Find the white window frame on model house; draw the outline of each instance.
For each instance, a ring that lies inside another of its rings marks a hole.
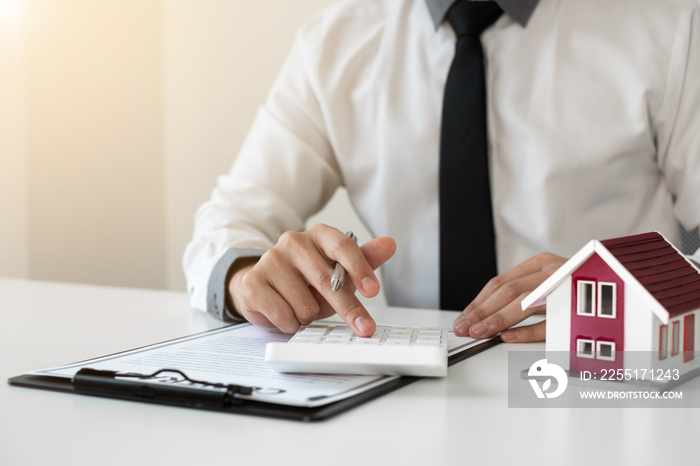
[[[596,341],[596,358],[600,360],[611,361],[615,361],[615,343],[608,341]],[[604,356],[602,348],[603,345],[610,345],[610,356]]]
[[[617,287],[616,283],[610,282],[598,282],[598,298],[597,302],[598,306],[598,310],[597,313],[598,317],[613,319],[616,318],[616,305]],[[604,288],[611,288],[611,293],[609,306],[612,312],[609,314],[603,314],[605,293],[603,292]]]
[[[576,353],[577,357],[585,358],[594,359],[596,355],[595,354],[596,345],[594,340],[586,339],[577,339],[576,348]],[[590,345],[590,353],[584,351],[584,345]]]
[[[577,313],[578,315],[594,317],[596,314],[596,285],[595,281],[579,280],[577,284]],[[586,292],[586,288],[590,288],[590,298]],[[586,310],[590,310],[590,312],[585,312]]]

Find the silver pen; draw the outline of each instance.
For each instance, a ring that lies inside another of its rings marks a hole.
[[[331,279],[331,284],[332,292],[335,293],[341,288],[343,287],[345,280],[346,276],[346,272],[343,266],[338,262],[336,262],[333,273]],[[352,231],[348,231],[345,235],[351,238],[357,243],[358,239],[357,238]]]

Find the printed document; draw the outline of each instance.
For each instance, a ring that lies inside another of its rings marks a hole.
[[[254,387],[253,393],[240,398],[286,405],[308,407],[320,406],[353,396],[394,379],[399,376],[328,375],[318,374],[284,374],[276,372],[267,365],[264,360],[266,343],[271,342],[284,342],[292,337],[275,329],[267,329],[247,324],[240,324],[116,354],[68,365],[30,372],[36,375],[71,378],[82,368],[116,371],[122,373],[152,374],[160,369],[176,369],[186,374],[188,378],[215,383],[232,384]],[[457,337],[450,330],[448,341],[448,356],[466,350],[484,341],[465,337]],[[170,373],[164,373],[162,377],[146,381],[150,383],[188,383]]]

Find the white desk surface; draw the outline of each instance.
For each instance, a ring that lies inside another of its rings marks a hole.
[[[700,409],[519,409],[507,408],[507,352],[543,347],[539,345],[500,345],[451,367],[447,378],[422,380],[323,422],[307,423],[169,407],[14,387],[0,383],[0,466],[55,464],[88,465],[143,464],[230,464],[244,466],[260,464],[396,465],[477,464],[587,465],[594,464],[697,464]],[[113,353],[221,326],[220,322],[189,307],[185,293],[0,279],[0,378],[5,380],[21,373]],[[378,309],[373,312],[379,323],[450,326],[455,313],[398,309]],[[684,385],[684,390],[700,390],[700,380],[696,379]]]

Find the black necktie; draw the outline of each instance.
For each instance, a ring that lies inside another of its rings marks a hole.
[[[490,279],[496,275],[495,243],[487,157],[486,86],[484,74],[484,56],[479,35],[503,13],[500,7],[492,1],[458,1],[448,10],[447,17],[457,36],[456,53],[447,78],[443,106],[440,157],[440,309],[463,310]]]

